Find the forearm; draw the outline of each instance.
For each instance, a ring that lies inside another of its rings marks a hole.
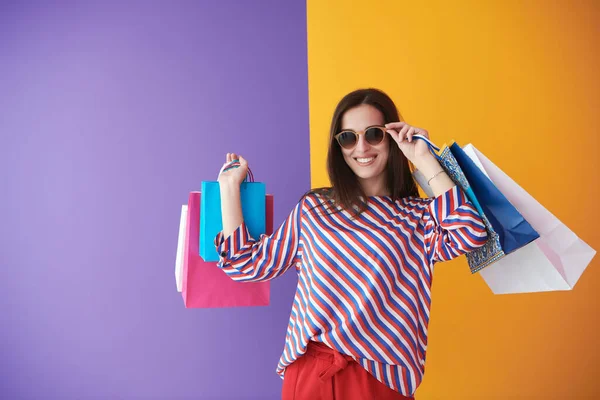
[[[233,201],[239,198],[239,188],[230,192],[224,187],[222,201],[224,229],[215,237],[215,244],[217,251],[221,256],[217,265],[221,269],[234,280],[242,282],[256,282],[269,280],[279,276],[298,263],[299,259],[298,253],[300,233],[300,215],[303,202],[299,202],[294,209],[276,231],[272,233],[272,226],[267,224],[266,233],[258,235],[254,239],[250,234],[248,227],[244,227],[239,201]]]
[[[431,187],[434,197],[436,197],[444,193],[456,185],[445,172],[438,173],[441,171],[445,171],[438,161],[432,154],[423,157],[414,163],[416,168],[422,173],[429,182],[429,186]],[[432,180],[431,178],[435,176]]]
[[[238,227],[242,224],[243,220],[241,202],[240,185],[231,185],[222,183],[220,186],[221,208],[222,214],[223,234],[223,238],[228,238],[235,230]]]

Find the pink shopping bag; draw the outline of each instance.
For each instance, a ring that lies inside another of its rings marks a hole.
[[[268,306],[270,299],[270,282],[237,282],[233,280],[217,267],[217,262],[206,262],[199,256],[199,229],[201,192],[190,192],[188,201],[183,261],[182,296],[186,308],[217,308],[255,306]],[[273,234],[273,196],[266,194],[266,234]]]

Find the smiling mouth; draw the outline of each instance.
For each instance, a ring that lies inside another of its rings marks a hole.
[[[358,165],[363,166],[367,166],[372,164],[377,156],[371,156],[373,157],[363,158],[354,158]]]

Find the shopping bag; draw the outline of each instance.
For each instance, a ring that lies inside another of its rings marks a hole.
[[[199,227],[201,203],[201,192],[191,192],[189,196],[183,266],[182,292],[185,308],[215,308],[257,306],[269,306],[270,294],[270,282],[240,282],[232,280],[223,270],[217,267],[217,262],[204,261],[199,254]],[[265,195],[265,209],[262,213],[266,215],[266,234],[272,234],[273,228],[273,195]]]
[[[450,146],[451,151],[465,175],[477,197],[485,215],[492,225],[499,238],[502,249],[505,254],[509,254],[525,246],[541,236],[530,224],[506,196],[478,167],[464,152],[462,148],[454,141]]]
[[[200,215],[200,254],[204,261],[219,261],[219,256],[214,245],[214,238],[222,229],[222,217],[221,208],[220,189],[218,181],[203,181],[201,185],[202,201],[202,207]],[[257,238],[266,232],[265,198],[266,194],[266,188],[264,183],[254,181],[252,174],[249,170],[248,178],[242,183],[240,187],[242,211],[243,217],[251,237]]]
[[[501,294],[569,290],[573,288],[597,252],[587,244],[477,149],[471,143],[463,147],[465,153],[481,170],[519,211],[539,234],[539,238],[526,246],[506,256],[480,271],[481,276],[494,293]]]
[[[177,246],[175,268],[175,276],[177,291],[182,292],[183,263],[183,258],[185,242],[185,237],[187,218],[187,210],[188,206],[182,204],[180,218],[178,239]]]
[[[433,155],[436,156],[442,167],[452,180],[463,190],[467,197],[477,210],[483,221],[488,235],[488,239],[484,245],[466,254],[466,256],[471,273],[475,273],[503,257],[506,253],[503,248],[500,235],[496,232],[496,228],[488,219],[484,210],[479,200],[475,190],[470,183],[454,155],[450,147],[445,145],[440,149],[428,139],[421,135],[415,135],[413,138],[424,140],[428,145]],[[423,189],[427,196],[432,197],[434,196],[433,192],[427,182],[427,180],[420,171],[416,170],[414,176],[417,182]],[[508,208],[514,209],[508,200],[500,198],[496,201]],[[501,223],[495,223],[499,230],[504,230],[505,226]]]

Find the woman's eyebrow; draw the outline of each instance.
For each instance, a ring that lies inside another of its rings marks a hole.
[[[384,126],[384,124],[370,124],[372,125],[365,126],[362,130],[365,130],[372,127]],[[348,130],[353,131],[357,131],[357,129],[347,128],[340,128],[340,131]],[[358,129],[360,130],[362,129]]]

